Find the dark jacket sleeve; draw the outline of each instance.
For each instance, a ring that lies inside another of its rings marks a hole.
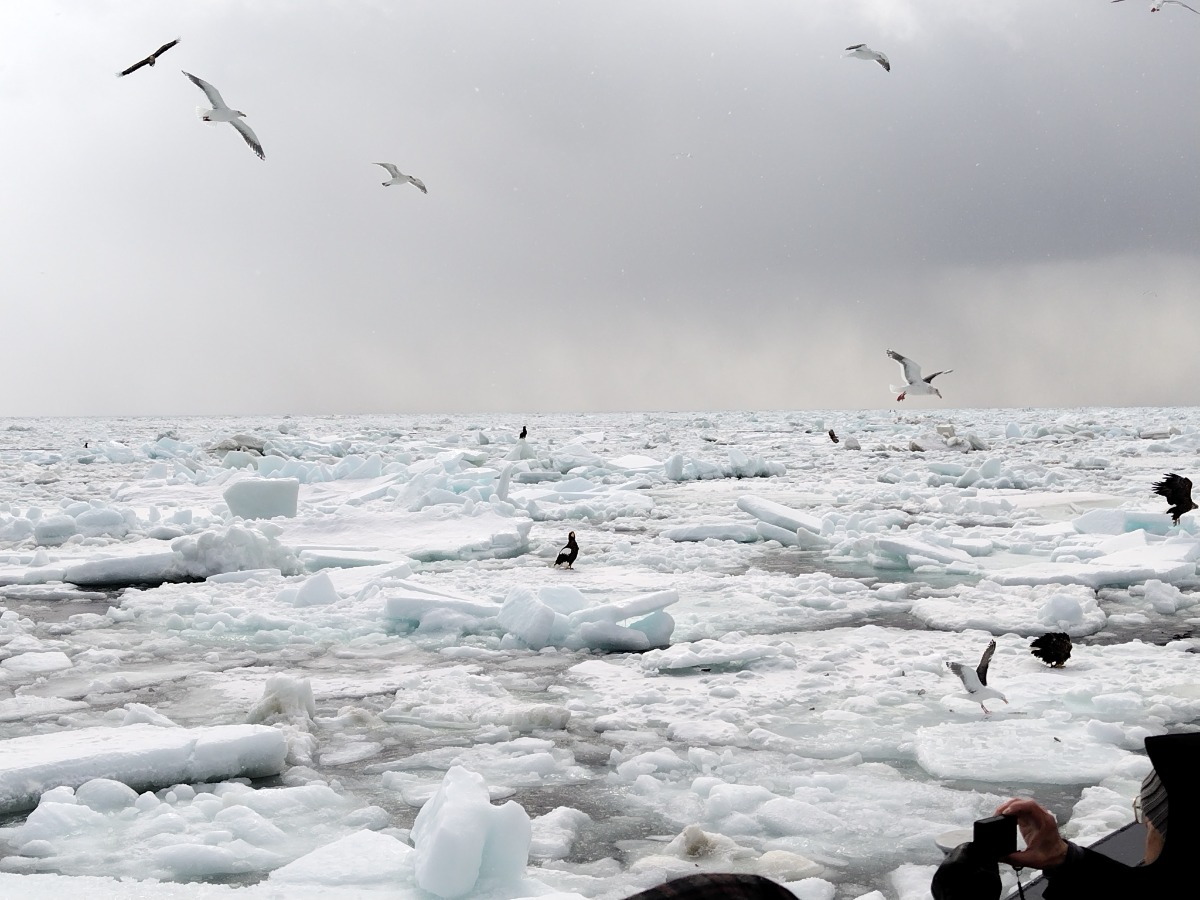
[[[1167,868],[1158,864],[1146,866],[1130,866],[1119,862],[1099,852],[1068,843],[1068,857],[1062,865],[1044,872],[1048,882],[1044,895],[1047,900],[1079,900],[1108,897],[1172,896],[1167,889],[1171,882]]]

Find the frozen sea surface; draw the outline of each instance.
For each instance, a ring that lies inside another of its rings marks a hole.
[[[1130,799],[1145,771],[1144,736],[1200,727],[1200,542],[1191,513],[1175,527],[1149,486],[1166,472],[1196,474],[1200,409],[952,410],[913,406],[902,411],[756,413],[0,421],[0,892],[6,896],[185,897],[266,896],[618,897],[697,868],[761,872],[789,884],[800,898],[925,897],[939,833],[968,826],[1013,793],[1046,800],[1071,836],[1087,843],[1128,820]],[[944,664],[974,661],[995,636],[991,683],[1007,696],[983,713]],[[1028,653],[1031,638],[1065,630],[1076,643],[1066,667],[1051,670]],[[570,530],[582,549],[573,570],[550,566]]]

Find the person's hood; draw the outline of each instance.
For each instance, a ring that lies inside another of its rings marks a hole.
[[[1200,848],[1200,733],[1189,733],[1158,736],[1146,738],[1145,747],[1150,760],[1167,793],[1168,813],[1168,840],[1175,846],[1191,847],[1193,853]]]

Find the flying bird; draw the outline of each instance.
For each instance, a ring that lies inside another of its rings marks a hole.
[[[1174,473],[1168,473],[1161,482],[1156,482],[1153,486],[1153,492],[1165,498],[1170,504],[1168,511],[1172,516],[1174,524],[1178,524],[1180,517],[1184,514],[1199,507],[1193,501],[1191,496],[1192,482],[1189,478],[1180,476]]]
[[[996,641],[992,640],[982,655],[979,665],[972,670],[957,662],[948,661],[947,665],[954,674],[958,676],[967,692],[974,701],[978,702],[986,715],[991,713],[984,704],[985,699],[997,698],[1008,704],[1007,700],[1001,692],[987,686],[987,673],[989,664],[996,648]]]
[[[902,387],[890,386],[891,391],[899,391],[896,401],[903,401],[908,394],[923,395],[921,394],[932,394],[942,398],[940,391],[932,386],[933,379],[942,374],[946,374],[954,370],[941,370],[922,379],[920,367],[910,359],[889,348],[887,355],[899,363],[902,369],[905,381]]]
[[[421,180],[415,177],[401,173],[395,165],[391,163],[381,162],[373,163],[385,168],[389,173],[392,176],[390,180],[382,183],[383,186],[398,185],[410,183],[417,187],[424,194],[428,193],[426,186]]]
[[[578,556],[579,550],[574,531],[570,531],[568,537],[567,542],[562,548],[558,554],[553,566],[557,566],[565,564],[567,568],[573,568],[573,563]]]
[[[1164,6],[1169,4],[1178,5],[1195,13],[1200,14],[1200,10],[1194,8],[1180,0],[1156,0],[1150,8],[1151,13],[1161,11]],[[1123,0],[1112,0],[1112,2],[1123,2]]]
[[[247,144],[261,160],[266,158],[261,145],[251,128],[241,120],[245,113],[232,109],[226,105],[220,94],[212,85],[184,70],[183,74],[205,93],[212,105],[211,110],[198,106],[197,111],[201,119],[206,122],[228,122],[240,133]]]
[[[1151,7],[1150,12],[1156,12],[1161,11],[1164,6],[1170,4],[1178,5],[1195,13],[1200,14],[1200,10],[1194,8],[1180,0],[1157,0]]]
[[[890,62],[885,54],[871,49],[864,44],[858,44],[845,48],[849,52],[844,55],[848,58],[851,57],[865,60],[878,62],[885,70],[890,72]]]
[[[147,65],[152,67],[156,64],[157,58],[180,42],[179,37],[163,45],[151,54],[123,71],[117,73],[117,77],[123,77]]]
[[[833,443],[838,443],[839,439],[834,430],[830,429],[827,433],[829,437]]]
[[[1043,634],[1032,641],[1030,653],[1052,667],[1062,668],[1070,657],[1072,649],[1072,642],[1069,634],[1061,632]]]

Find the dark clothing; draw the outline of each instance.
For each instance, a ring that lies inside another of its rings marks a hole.
[[[1200,733],[1147,737],[1145,744],[1148,755],[1167,794],[1169,833],[1161,852],[1154,862],[1146,865],[1127,866],[1090,849],[1071,846],[1065,863],[1044,873],[1049,883],[1045,893],[1046,900],[1073,900],[1086,898],[1165,897],[1177,896],[1181,886],[1191,883],[1194,866],[1188,864],[1200,850],[1200,780],[1195,771],[1200,758]]]
[[[937,900],[990,900],[1000,897],[1002,886],[996,859],[978,858],[978,852],[972,854],[972,844],[968,842],[959,845],[950,852],[935,873],[930,886],[931,895]]]
[[[1151,864],[1130,866],[1087,848],[1068,843],[1068,856],[1062,865],[1043,871],[1048,883],[1043,896],[1049,900],[1134,900],[1138,898],[1166,898],[1190,895],[1181,887],[1193,882],[1190,862],[1200,853],[1200,777],[1194,772],[1200,762],[1200,733],[1155,736],[1145,739],[1146,752],[1167,794],[1169,834],[1157,859]],[[997,900],[1000,891],[996,864],[981,865],[971,860],[967,843],[950,854],[935,874],[930,891],[937,900]]]
[[[762,876],[749,874],[701,873],[673,880],[628,897],[626,900],[723,900],[796,900],[795,895],[780,884]]]

